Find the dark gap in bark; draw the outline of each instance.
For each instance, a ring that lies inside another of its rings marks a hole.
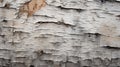
[[[7,20],[3,20],[2,22],[9,22]]]
[[[108,46],[103,46],[103,48],[112,49],[120,50],[120,47],[116,47]]]
[[[105,1],[112,2],[120,2],[120,1],[114,0],[99,0],[103,3],[107,2]]]
[[[58,6],[58,8],[66,10],[77,10],[75,11],[80,12],[84,11],[84,9],[72,8],[67,8],[60,6]]]
[[[4,8],[10,9],[8,8],[10,8],[10,4],[6,3],[8,4],[5,4]]]
[[[36,67],[34,65],[30,65],[30,67]]]
[[[47,21],[49,22],[40,21],[38,22],[36,22],[36,24],[40,24],[51,23],[51,24],[54,23],[52,24],[64,25],[67,27],[72,26],[73,28],[73,25],[67,24],[63,22],[65,21],[61,22],[62,21],[56,22],[51,22]]]

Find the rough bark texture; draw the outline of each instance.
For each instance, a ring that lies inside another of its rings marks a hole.
[[[0,67],[120,67],[120,4],[119,0],[65,0],[14,0],[0,0]]]

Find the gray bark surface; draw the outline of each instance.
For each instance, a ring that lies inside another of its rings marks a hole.
[[[120,67],[120,0],[0,0],[0,67]]]

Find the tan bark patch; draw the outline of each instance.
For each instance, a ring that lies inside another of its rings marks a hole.
[[[36,11],[40,9],[46,5],[45,0],[31,0],[31,1],[26,3],[21,7],[20,8],[20,13],[28,13],[28,17],[33,15]]]
[[[4,2],[2,1],[4,0],[0,0],[0,3]]]
[[[101,43],[105,45],[103,46],[107,45],[106,46],[116,47],[120,47],[119,42],[120,44],[120,37],[112,37],[102,36],[104,37],[100,37],[102,38],[102,42],[104,43]]]
[[[113,35],[117,33],[116,30],[116,26],[113,24],[110,25],[102,24],[100,28],[99,27],[99,32],[104,35],[109,36],[115,36]]]
[[[120,47],[119,42],[120,44],[120,37],[117,36],[117,30],[115,29],[117,29],[115,25],[113,24],[109,24],[111,23],[107,24],[102,24],[99,30],[100,33],[104,35],[104,36],[101,37],[101,41],[103,42],[101,42],[103,46],[108,45],[106,46],[116,47]]]

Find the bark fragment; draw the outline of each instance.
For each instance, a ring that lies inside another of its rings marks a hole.
[[[31,16],[37,11],[46,5],[45,0],[31,0],[31,1],[24,4],[25,5],[20,8],[20,13],[28,13],[28,17]]]

